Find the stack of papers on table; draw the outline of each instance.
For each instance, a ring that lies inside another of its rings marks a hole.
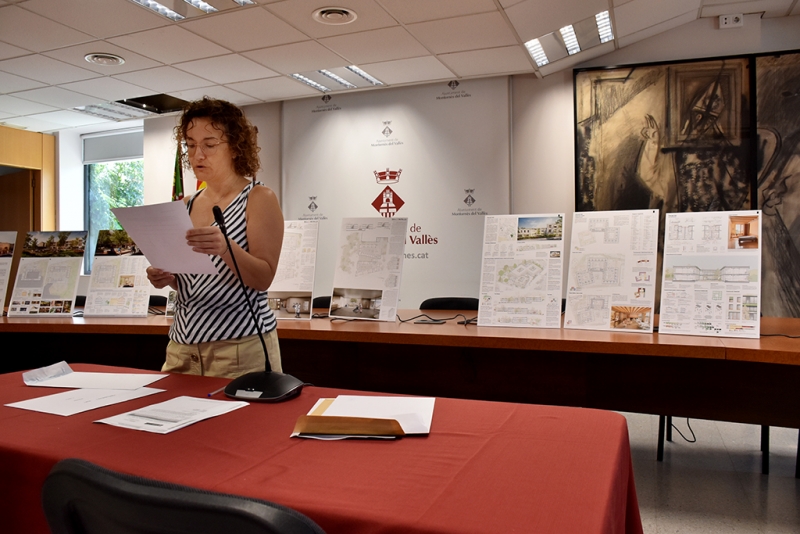
[[[7,404],[6,406],[58,415],[67,416],[143,397],[165,391],[161,389],[144,387],[167,376],[166,374],[74,372],[64,361],[55,364],[23,373],[23,381],[27,386],[69,388],[73,390],[19,402]]]
[[[320,439],[336,439],[373,437],[390,438],[414,434],[428,434],[430,430],[435,399],[430,397],[398,397],[341,395],[333,399],[319,399],[306,416],[299,417],[291,437],[304,437]]]

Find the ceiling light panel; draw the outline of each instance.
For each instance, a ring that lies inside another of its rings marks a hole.
[[[153,0],[131,0],[131,1],[144,7],[170,20],[175,21],[183,20],[186,16],[160,3]]]
[[[568,54],[572,55],[581,51],[575,32],[572,25],[567,25],[569,26],[562,27],[559,31],[566,47]]]
[[[573,28],[580,46],[581,50],[587,50],[601,44],[597,23],[594,16],[573,24]]]
[[[350,66],[346,67],[342,67],[302,72],[299,75],[320,85],[325,87],[330,91],[337,91],[360,88],[366,88],[385,85],[382,82],[368,73],[356,66]]]
[[[600,42],[600,43],[604,43],[614,39],[613,31],[608,10],[600,13],[595,16]]]
[[[539,68],[549,63],[549,60],[541,45],[539,39],[533,39],[525,43],[525,45],[529,53]]]
[[[330,92],[330,88],[318,82],[303,74],[295,73],[290,76],[298,81],[307,85],[323,93]],[[316,72],[312,73],[306,73],[311,74],[316,77],[319,73]]]
[[[540,43],[550,62],[551,63],[569,56],[566,46],[559,32],[553,32],[539,38]]]

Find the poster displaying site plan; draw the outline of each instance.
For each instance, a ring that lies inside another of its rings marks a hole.
[[[478,315],[478,326],[505,326],[559,328],[561,324],[561,311],[563,264],[563,225],[564,213],[540,215],[502,215],[485,217],[481,275],[480,301]]]
[[[83,316],[130,317],[147,317],[151,285],[145,273],[149,263],[125,230],[99,230],[98,236]]]
[[[657,274],[658,210],[618,211],[578,212],[573,216],[567,298],[564,324],[566,328],[652,333]]]
[[[85,248],[86,232],[65,232],[28,232],[25,239],[7,316],[71,317]]]
[[[5,306],[5,298],[10,276],[11,267],[16,239],[17,231],[8,231],[6,232],[0,232],[0,306]]]
[[[761,211],[730,211],[726,212],[696,212],[667,214],[666,221],[659,333],[758,338],[760,333],[762,222]]]
[[[395,321],[400,288],[404,254],[405,240],[408,218],[346,218],[342,219],[337,259],[334,274],[334,285],[331,299],[330,316],[351,319],[364,319],[386,321]]]
[[[278,268],[268,293],[269,304],[277,319],[311,319],[318,236],[319,221],[308,221],[286,220],[284,224],[284,234]]]

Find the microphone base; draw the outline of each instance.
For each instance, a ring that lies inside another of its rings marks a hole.
[[[224,390],[226,396],[240,400],[267,402],[280,402],[294,397],[300,393],[305,383],[290,375],[276,372],[252,372],[234,379]]]

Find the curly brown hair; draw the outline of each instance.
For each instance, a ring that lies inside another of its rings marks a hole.
[[[187,131],[195,119],[206,118],[210,120],[213,126],[224,133],[224,137],[234,156],[234,169],[241,177],[254,177],[261,166],[258,154],[260,150],[257,141],[258,130],[245,116],[240,108],[230,102],[206,97],[189,103],[184,108],[179,124],[174,129],[175,138],[180,145],[184,144]],[[188,169],[190,165],[186,151],[182,150],[181,158],[183,166]]]

